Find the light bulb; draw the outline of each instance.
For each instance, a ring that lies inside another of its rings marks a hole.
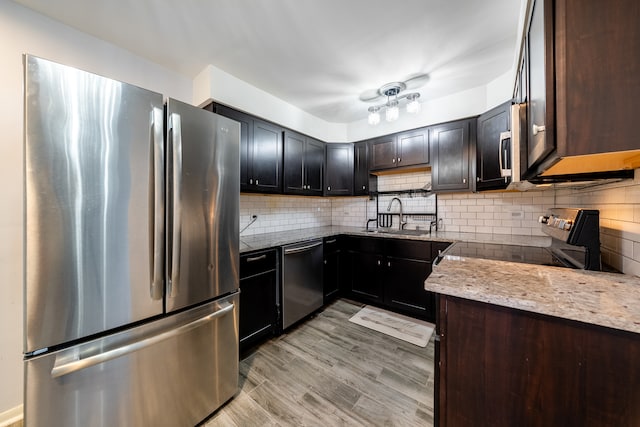
[[[377,125],[380,121],[379,107],[371,107],[367,110],[369,111],[368,119],[368,123],[371,125]]]
[[[417,100],[417,99],[420,95],[419,93],[415,93],[413,94],[407,95],[407,98],[410,102],[407,103],[406,108],[407,112],[410,113],[414,114],[419,113],[421,109],[421,105]]]
[[[388,103],[387,108],[385,114],[386,121],[390,122],[394,121],[398,119],[399,115],[398,101],[397,100],[393,100]]]

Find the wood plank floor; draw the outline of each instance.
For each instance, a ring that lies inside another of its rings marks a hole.
[[[262,345],[240,363],[240,390],[236,397],[217,412],[205,423],[204,427],[289,426],[433,426],[434,343],[433,336],[425,349],[352,323],[347,320],[361,308],[361,304],[346,300],[337,300],[309,320]]]

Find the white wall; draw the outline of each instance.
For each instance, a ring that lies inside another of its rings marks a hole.
[[[514,72],[509,70],[486,85],[456,93],[452,95],[432,100],[422,100],[422,108],[419,114],[402,114],[398,120],[390,123],[383,120],[376,126],[369,125],[366,119],[346,124],[330,123],[313,116],[290,104],[209,64],[194,80],[194,104],[203,106],[212,100],[221,103],[303,133],[327,142],[354,142],[406,130],[478,115],[512,97]]]
[[[129,52],[69,28],[6,0],[1,0],[0,5],[0,126],[4,135],[0,140],[0,157],[3,162],[0,172],[0,182],[4,183],[0,197],[0,281],[2,288],[0,303],[0,415],[21,404],[23,400],[23,365],[22,358],[23,328],[22,310],[23,300],[23,258],[22,254],[23,200],[23,105],[22,96],[23,76],[22,53],[29,53],[144,87],[187,102],[192,100],[192,81],[133,55]]]
[[[341,142],[346,140],[347,125],[327,122],[316,117],[246,82],[209,64],[194,80],[194,104],[203,106],[212,100],[235,108],[327,142]]]

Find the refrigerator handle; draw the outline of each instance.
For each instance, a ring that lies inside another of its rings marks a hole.
[[[151,131],[153,152],[153,160],[152,171],[154,213],[153,224],[153,250],[152,281],[150,290],[152,300],[161,300],[163,295],[164,259],[164,232],[165,198],[164,167],[165,159],[163,133],[164,127],[163,121],[164,114],[162,108],[153,108],[151,120]]]
[[[171,250],[172,258],[170,264],[170,271],[168,277],[168,297],[174,297],[178,294],[180,267],[181,245],[181,186],[182,164],[182,147],[181,118],[179,114],[173,113],[169,117],[169,131],[172,154],[172,226]]]
[[[57,356],[51,372],[51,377],[56,378],[96,365],[100,364],[153,345],[165,340],[187,332],[202,326],[207,323],[215,319],[226,315],[234,310],[234,304],[227,302],[219,305],[222,307],[217,311],[204,316],[186,324],[139,341],[135,342],[84,358],[78,358],[73,348],[68,352],[64,352]]]

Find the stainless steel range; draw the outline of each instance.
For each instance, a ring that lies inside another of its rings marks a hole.
[[[536,247],[532,246],[489,243],[460,242],[453,245],[440,255],[440,259],[445,255],[468,257],[554,266],[600,271],[603,269],[601,259],[599,232],[599,210],[593,210],[570,208],[553,208],[539,218],[543,232],[552,238],[552,244],[547,247]]]

